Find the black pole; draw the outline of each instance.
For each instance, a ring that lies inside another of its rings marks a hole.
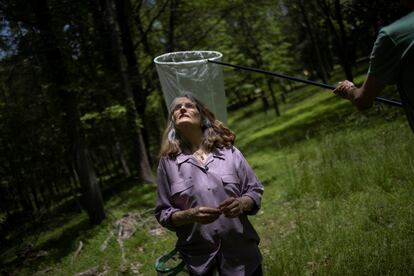
[[[225,66],[232,67],[238,69],[260,73],[273,76],[282,78],[294,81],[312,85],[320,87],[327,89],[333,90],[337,87],[336,86],[328,84],[320,83],[313,81],[303,79],[274,72],[245,66],[241,65],[236,65],[222,62],[208,59],[207,61],[211,63],[219,64]],[[394,106],[403,107],[402,103],[397,100],[392,99],[388,99],[381,97],[377,97],[374,99],[378,102],[379,102]]]

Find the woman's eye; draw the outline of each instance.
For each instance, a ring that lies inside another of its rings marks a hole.
[[[193,109],[197,107],[192,103],[185,103],[183,104],[177,104],[174,108],[173,110],[176,111],[180,110],[183,106],[187,109]]]

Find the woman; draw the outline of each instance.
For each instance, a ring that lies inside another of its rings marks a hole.
[[[175,232],[178,238],[176,246],[183,258],[191,275],[212,275],[215,270],[221,275],[262,275],[261,264],[261,255],[258,247],[259,237],[246,216],[256,214],[260,207],[263,187],[239,150],[233,146],[235,135],[219,121],[215,117],[203,104],[190,94],[186,94],[177,98],[172,102],[169,116],[161,147],[161,157],[157,173],[158,196],[155,215],[161,225]]]

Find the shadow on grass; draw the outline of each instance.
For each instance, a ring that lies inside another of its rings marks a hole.
[[[127,203],[131,200],[130,195],[133,191],[135,197],[131,208],[140,209],[148,207],[149,205],[153,206],[154,202],[149,199],[146,195],[155,193],[156,189],[156,185],[149,183],[143,183],[136,179],[132,177],[127,179],[119,179],[113,182],[104,189],[102,193],[105,203],[111,206],[115,204],[113,201]]]
[[[45,263],[55,263],[72,253],[77,249],[76,241],[81,236],[84,241],[96,235],[94,230],[97,226],[90,224],[88,216],[84,213],[62,212],[52,217],[45,218],[39,226],[28,228],[24,235],[15,236],[10,242],[7,248],[2,246],[0,258],[0,275],[13,275],[17,268],[30,266],[34,270]],[[126,180],[115,180],[103,190],[103,196],[105,203],[105,208],[108,212],[108,217],[102,224],[110,224],[114,218],[110,216],[111,209],[118,208],[122,205],[122,211],[126,212],[130,211],[148,209],[154,206],[155,191],[156,187],[152,184],[139,183],[138,181],[131,178]],[[47,256],[42,255],[42,252],[48,252]]]
[[[155,200],[156,185],[147,183],[136,183],[136,181],[132,181],[126,184],[124,184],[120,187],[114,190],[111,190],[111,196],[108,198],[106,206],[109,208],[122,205],[122,209],[127,209],[134,210],[154,208]]]
[[[73,251],[75,245],[75,241],[78,235],[82,231],[87,231],[93,227],[89,222],[87,216],[84,216],[74,224],[65,228],[65,224],[70,220],[82,214],[66,214],[66,215],[50,219],[39,229],[32,229],[31,233],[19,240],[15,240],[12,246],[4,251],[0,258],[0,262],[3,269],[0,271],[2,275],[14,275],[15,270],[24,266],[29,266],[35,269],[39,265],[44,258],[46,251],[48,261],[53,263],[59,260]],[[51,236],[48,240],[40,244],[36,244],[39,236],[44,234],[49,231],[51,232],[62,227],[62,231],[58,231]],[[53,251],[53,255],[49,253]]]

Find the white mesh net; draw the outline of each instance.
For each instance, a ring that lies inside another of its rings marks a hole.
[[[209,63],[207,59],[216,60],[220,60],[222,56],[221,52],[209,51],[184,51],[180,52],[175,52],[164,54],[155,58],[154,60],[161,84],[164,98],[168,108],[174,98],[186,92],[190,92],[206,105],[217,117],[221,121],[226,124],[227,120],[226,99],[225,95],[223,75],[221,66],[217,64]]]

